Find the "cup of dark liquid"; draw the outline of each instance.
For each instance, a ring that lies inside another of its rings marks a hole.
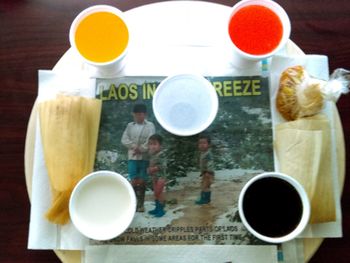
[[[247,182],[240,193],[239,200],[239,214],[242,221],[248,231],[261,240],[271,243],[282,243],[293,239],[300,235],[307,225],[310,217],[310,203],[307,194],[301,184],[296,180],[290,176],[282,173],[272,172],[260,174],[254,177]]]

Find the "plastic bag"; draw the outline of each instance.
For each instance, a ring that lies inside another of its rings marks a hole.
[[[276,107],[280,114],[288,121],[299,119],[305,117],[312,116],[318,113],[322,110],[325,100],[330,100],[336,102],[342,94],[348,93],[350,82],[350,71],[343,69],[337,69],[333,72],[328,81],[318,79],[311,77],[305,69],[301,66],[295,66],[286,69],[281,75],[280,80],[279,87],[276,99]]]

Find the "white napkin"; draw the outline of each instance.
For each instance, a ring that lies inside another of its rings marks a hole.
[[[45,213],[50,206],[51,194],[48,176],[44,158],[40,132],[39,119],[37,122],[35,144],[32,185],[31,206],[29,233],[28,248],[33,249],[71,249],[82,250],[88,242],[88,239],[81,235],[71,223],[61,226],[50,223],[44,216]],[[94,85],[90,85],[90,81],[87,77],[67,75],[63,79],[60,75],[50,71],[39,71],[39,89],[38,102],[52,98],[59,92],[70,92],[71,91],[77,95],[92,97],[94,93]]]
[[[277,263],[277,246],[246,246],[242,245],[238,246],[216,245],[178,245],[156,246],[142,245],[130,246],[89,246],[86,250],[84,263],[93,263],[97,262],[112,263],[180,263],[217,263],[230,262],[249,263],[253,262],[258,263]]]
[[[279,84],[279,80],[282,72],[289,67],[297,65],[303,66],[312,77],[324,80],[328,80],[329,76],[328,57],[321,55],[306,55],[304,56],[276,56],[272,59],[270,68],[271,72],[270,88],[272,120],[274,126],[285,121],[283,119],[279,114],[276,109],[275,101]],[[342,237],[341,215],[340,192],[338,174],[338,168],[336,146],[335,131],[332,108],[334,103],[329,101],[325,103],[323,111],[330,121],[331,126],[332,158],[332,175],[334,190],[334,196],[336,204],[336,221],[327,223],[309,225],[302,234],[302,237]],[[275,163],[275,168],[278,172],[279,169],[277,160]]]

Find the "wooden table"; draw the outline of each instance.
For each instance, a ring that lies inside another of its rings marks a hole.
[[[69,26],[78,12],[88,6],[99,3],[115,5],[124,11],[142,5],[159,1],[145,0],[122,1],[112,0],[101,1],[85,0],[0,0],[0,75],[2,86],[0,90],[0,139],[1,143],[0,152],[1,173],[0,178],[0,209],[1,213],[0,236],[0,262],[60,262],[52,251],[39,251],[27,250],[27,245],[30,205],[25,183],[23,155],[27,124],[33,104],[37,94],[37,69],[51,69],[69,47],[68,36]],[[279,3],[287,10],[292,22],[292,32],[291,39],[306,53],[327,54],[329,58],[331,71],[339,67],[350,69],[350,6],[346,0],[321,1],[280,0]],[[350,255],[350,188],[350,183],[345,179],[344,190],[342,199],[344,239],[326,239],[310,262],[348,262]],[[338,107],[344,131],[346,147],[346,152],[350,153],[349,147],[350,137],[350,96],[343,96],[338,103]],[[222,1],[211,1],[231,6],[237,1],[220,0]]]

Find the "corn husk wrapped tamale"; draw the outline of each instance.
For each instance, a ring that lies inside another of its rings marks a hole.
[[[45,161],[48,172],[50,182],[52,197],[52,202],[50,207],[45,216],[50,222],[58,224],[66,224],[69,220],[69,211],[68,206],[71,193],[78,181],[93,170],[97,141],[101,109],[101,101],[96,99],[74,96],[58,95],[55,99],[42,102],[39,105],[40,127]]]
[[[279,163],[280,171],[285,173],[293,177],[301,183],[307,192],[311,206],[311,211],[310,224],[330,222],[336,220],[336,208],[333,185],[332,173],[331,142],[331,130],[330,123],[326,116],[320,114],[314,116],[280,124],[276,126],[276,138],[275,145],[276,153]]]

